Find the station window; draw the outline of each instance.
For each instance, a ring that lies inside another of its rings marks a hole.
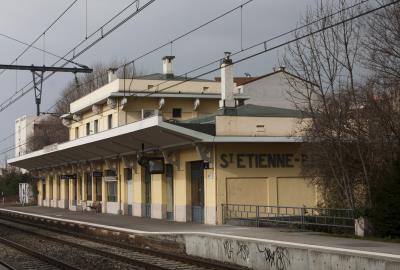
[[[107,184],[107,196],[108,202],[116,202],[117,200],[117,181],[108,181]]]
[[[79,127],[75,127],[75,139],[78,139],[79,137]]]
[[[203,91],[207,91],[209,88],[210,87],[203,87]]]
[[[108,129],[111,129],[112,127],[112,114],[109,114],[107,119],[108,121]]]
[[[87,136],[90,135],[90,123],[86,123],[86,134]]]
[[[98,133],[98,120],[94,120],[94,133]]]
[[[87,190],[87,200],[91,201],[92,199],[92,177],[91,173],[87,173],[86,192]]]
[[[105,170],[104,176],[105,175],[107,177],[115,177],[117,175],[115,170]]]
[[[152,89],[153,87],[153,85],[148,85],[148,90]]]
[[[172,113],[172,117],[175,118],[181,118],[182,116],[182,109],[180,108],[173,108]]]

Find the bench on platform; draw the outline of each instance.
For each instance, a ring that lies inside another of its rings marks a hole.
[[[92,202],[92,203],[87,205],[86,207],[90,209],[95,211],[97,213],[101,213],[101,208],[102,210],[101,203],[102,202],[96,201]]]

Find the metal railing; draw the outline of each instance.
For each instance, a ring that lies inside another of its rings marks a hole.
[[[350,229],[354,228],[354,211],[350,209],[317,208],[305,207],[270,206],[264,205],[254,205],[232,204],[222,204],[222,209],[223,223],[228,224],[254,226],[260,227],[272,224],[293,225],[300,226],[303,228],[313,226],[315,227],[320,226],[341,228]]]

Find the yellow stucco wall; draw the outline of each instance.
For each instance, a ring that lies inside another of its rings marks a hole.
[[[278,117],[249,117],[227,116],[216,116],[216,134],[219,136],[301,136],[302,134],[301,130],[304,130],[304,126],[309,122],[306,120],[302,120],[298,118]]]
[[[302,156],[299,150],[300,145],[295,143],[249,143],[243,144],[223,143],[217,145],[216,156],[217,193],[218,223],[222,221],[221,204],[252,204],[267,205],[290,206],[301,206],[305,205],[309,207],[317,206],[317,192],[316,187],[310,184],[308,180],[300,177],[300,168]],[[288,155],[289,160],[282,163],[274,168],[272,163],[268,163],[268,155],[279,155],[284,158]],[[262,155],[262,161],[256,160],[255,155]],[[250,159],[248,154],[253,155]]]
[[[289,206],[306,206],[311,207],[317,205],[317,189],[306,180],[300,177],[300,168],[302,157],[299,151],[300,144],[295,143],[220,143],[212,147],[214,154],[214,164],[210,164],[210,168],[204,170],[204,214],[205,222],[210,224],[221,223],[222,219],[222,204],[247,204]],[[173,150],[179,157],[179,163],[173,165],[173,184],[174,220],[186,222],[191,220],[191,209],[192,203],[190,163],[201,159],[195,147],[191,145],[186,147]],[[151,214],[153,218],[166,218],[167,193],[166,178],[164,174],[153,174],[151,182],[151,196],[152,210]],[[132,165],[133,175],[133,216],[144,216],[145,193],[144,168],[135,163]],[[122,214],[127,214],[128,194],[125,172],[126,163],[120,158],[107,163],[118,173],[118,185],[117,200]],[[86,198],[86,172],[107,170],[106,161],[99,161],[91,166],[87,165],[86,169],[68,172],[79,174],[78,203]],[[60,188],[60,200],[68,200],[70,205],[74,197],[73,180],[60,181],[61,187],[59,187],[56,175],[66,174],[61,170],[56,170],[53,176],[53,198],[55,198],[58,188]],[[102,185],[102,194],[103,212],[106,212],[107,200],[107,185],[103,178]],[[46,176],[46,195],[49,199],[49,186],[50,175]],[[38,181],[39,201],[41,203],[42,186]],[[95,199],[96,185],[93,181],[92,190],[93,201]],[[65,182],[70,182],[68,191],[66,191]],[[161,156],[160,152],[154,156]]]

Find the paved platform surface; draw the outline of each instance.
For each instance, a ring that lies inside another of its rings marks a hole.
[[[353,250],[400,255],[400,243],[394,243],[355,239],[349,238],[334,237],[327,234],[314,232],[307,232],[284,228],[260,228],[225,225],[210,225],[187,223],[173,222],[169,221],[127,216],[105,214],[101,214],[92,212],[75,212],[62,209],[32,206],[29,207],[1,207],[6,209],[58,218],[99,224],[100,225],[113,226],[127,229],[138,230],[146,232],[170,232],[174,233],[185,232],[201,233],[202,232],[211,233],[229,236],[236,236],[261,239],[289,242],[299,244],[304,244]]]

